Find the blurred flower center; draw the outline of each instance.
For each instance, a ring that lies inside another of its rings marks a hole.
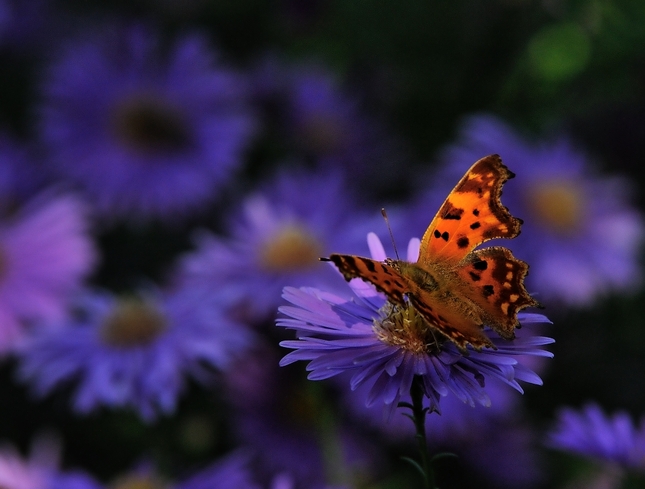
[[[437,350],[443,341],[443,336],[435,333],[422,316],[410,305],[403,307],[388,302],[380,309],[381,318],[374,320],[373,329],[379,340],[389,345],[397,346],[417,354],[428,353]]]
[[[344,135],[341,129],[342,127],[335,118],[325,116],[321,114],[306,121],[301,128],[302,143],[307,151],[321,155],[327,155],[340,149],[344,140]]]
[[[552,180],[537,183],[532,186],[526,196],[528,206],[534,217],[542,226],[560,234],[573,234],[580,226],[583,218],[584,196],[581,190],[572,181]]]
[[[120,302],[101,324],[101,337],[104,342],[113,346],[128,347],[148,344],[166,330],[167,326],[166,320],[162,313],[150,305],[136,299],[128,299]]]
[[[109,489],[166,489],[167,485],[163,483],[163,481],[153,475],[145,474],[130,474],[118,479],[109,486]]]
[[[192,133],[192,128],[181,110],[168,101],[146,95],[127,98],[115,107],[112,120],[112,127],[117,138],[128,147],[136,151],[145,153],[166,152],[183,152],[193,144]]]
[[[308,268],[314,266],[317,262],[322,252],[322,248],[318,240],[306,229],[303,226],[291,224],[286,226],[279,230],[265,242],[264,247],[261,252],[260,261],[261,265],[265,270],[273,272],[286,272],[295,271]]]

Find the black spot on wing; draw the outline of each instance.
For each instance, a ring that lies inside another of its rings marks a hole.
[[[483,289],[483,293],[485,297],[488,297],[494,294],[494,287],[491,285],[485,285],[481,288]]]
[[[477,209],[474,209],[472,212],[474,216],[478,217],[480,213],[481,212]]]
[[[481,280],[481,275],[478,274],[474,272],[470,271],[469,274],[473,281],[476,281],[474,282]]]
[[[435,238],[439,238],[441,237],[441,233],[437,230],[434,231],[434,236]]]
[[[477,269],[475,270],[483,271],[487,269],[488,265],[487,261],[483,260],[480,260],[473,263],[473,268]]]
[[[470,227],[473,230],[477,229],[482,226],[481,225],[479,221],[478,221],[471,224]]]
[[[373,273],[376,271],[375,263],[374,262],[369,260],[365,260],[364,262],[368,270]]]
[[[445,241],[447,242],[449,239],[449,234],[448,232],[444,232],[441,234],[441,238]]]
[[[460,248],[466,248],[469,244],[469,240],[467,237],[463,236],[457,240],[457,246]]]
[[[455,207],[449,202],[447,202],[442,209],[440,216],[442,219],[451,220],[460,220],[464,212],[464,209]]]

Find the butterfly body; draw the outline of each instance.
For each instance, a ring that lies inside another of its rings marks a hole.
[[[522,221],[511,216],[500,200],[502,183],[514,176],[503,164],[496,154],[481,159],[472,166],[449,195],[423,236],[418,261],[414,263],[401,260],[388,259],[383,262],[353,255],[333,254],[325,259],[334,263],[347,280],[360,278],[372,284],[387,296],[391,303],[406,307],[411,304],[430,327],[463,349],[469,344],[478,349],[494,346],[483,330],[486,324],[505,339],[514,339],[514,329],[519,326],[517,314],[522,308],[540,305],[527,292],[523,284],[529,265],[514,257],[509,249],[499,246],[476,249],[481,243],[494,238],[513,238],[519,234]]]

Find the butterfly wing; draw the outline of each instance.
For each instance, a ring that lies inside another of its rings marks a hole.
[[[339,270],[348,281],[354,278],[360,278],[372,284],[381,292],[385,294],[391,302],[401,305],[405,303],[405,294],[410,291],[410,281],[405,277],[395,268],[387,264],[371,259],[352,255],[332,254],[327,258],[321,258],[321,260],[333,262]]]
[[[422,266],[428,263],[442,262],[455,265],[465,258],[468,253],[483,242],[496,238],[513,238],[519,234],[522,221],[512,216],[506,207],[501,204],[500,199],[502,186],[506,181],[514,176],[502,162],[498,155],[490,155],[475,162],[449,195],[422,237],[418,262]]]
[[[484,311],[482,320],[505,339],[514,339],[514,329],[518,326],[517,313],[523,308],[533,306],[538,307],[539,303],[529,295],[524,286],[524,279],[528,272],[529,266],[524,262],[515,258],[507,248],[501,247],[491,247],[471,252],[467,258],[467,263],[458,269],[458,274],[465,283],[471,285],[472,292],[467,296]]]
[[[467,344],[471,344],[475,349],[480,350],[484,347],[496,348],[492,342],[483,331],[483,324],[471,316],[464,314],[464,311],[458,308],[442,307],[433,307],[431,306],[435,301],[420,289],[407,295],[410,302],[418,312],[434,329],[446,337],[458,346],[462,351],[466,349]]]
[[[426,321],[435,330],[454,342],[459,347],[465,350],[467,343],[480,350],[483,346],[496,348],[482,330],[484,326],[474,318],[465,314],[457,308],[433,308],[432,304],[436,302],[432,297],[432,293],[416,282],[423,282],[420,277],[427,277],[427,272],[413,264],[405,262],[395,262],[394,266],[374,260],[353,255],[333,254],[321,260],[333,262],[348,281],[354,278],[360,278],[374,285],[378,290],[386,295],[389,301],[404,307],[408,306],[407,297],[416,310]],[[397,267],[404,267],[402,273]]]

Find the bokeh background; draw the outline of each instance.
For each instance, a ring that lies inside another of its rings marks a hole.
[[[0,441],[0,485],[9,489],[128,487],[394,488],[420,486],[416,473],[398,457],[415,454],[411,423],[401,415],[389,421],[350,395],[347,381],[307,382],[304,365],[277,366],[286,351],[277,344],[293,335],[274,327],[284,285],[343,291],[344,281],[316,258],[334,252],[367,254],[366,233],[374,230],[394,255],[379,209],[386,206],[399,250],[423,232],[446,195],[475,159],[497,152],[517,177],[505,184],[503,202],[525,222],[522,235],[506,245],[532,266],[527,285],[554,324],[542,333],[555,339],[553,359],[535,365],[545,385],[526,386],[524,395],[491,385],[492,408],[464,406],[447,398],[442,416],[432,415],[428,435],[434,451],[450,450],[459,456],[438,462],[439,487],[644,487],[645,434],[603,434],[606,451],[574,454],[554,447],[552,433],[561,409],[596,404],[606,413],[625,412],[636,424],[645,411],[645,329],[643,325],[642,252],[645,173],[645,4],[639,0],[512,0],[443,2],[421,1],[293,0],[217,2],[208,0],[102,1],[0,0]],[[640,454],[627,463],[611,450]]]

